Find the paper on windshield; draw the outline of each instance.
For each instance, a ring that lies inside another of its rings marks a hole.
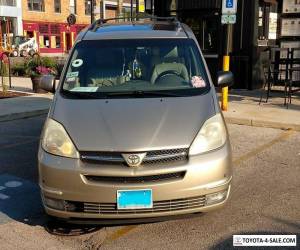
[[[69,91],[80,92],[96,92],[98,88],[99,87],[76,87],[72,89]]]

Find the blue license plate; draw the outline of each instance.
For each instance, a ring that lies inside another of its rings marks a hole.
[[[144,190],[118,190],[117,193],[117,208],[120,209],[138,209],[153,208],[152,191],[151,189],[146,189]]]

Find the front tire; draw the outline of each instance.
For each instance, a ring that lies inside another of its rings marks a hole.
[[[32,57],[36,52],[32,49],[29,51],[29,55]]]
[[[13,57],[18,57],[19,55],[18,51],[17,50],[13,50],[13,52],[11,53]]]
[[[21,50],[20,52],[20,56],[25,57],[27,56],[27,54],[26,50]]]

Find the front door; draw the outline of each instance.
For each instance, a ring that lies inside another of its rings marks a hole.
[[[72,46],[71,35],[71,33],[66,33],[66,52],[69,52]]]
[[[220,16],[215,14],[216,13],[199,15],[197,11],[196,12],[190,11],[185,11],[181,13],[180,12],[182,21],[191,27],[198,41],[200,46],[209,68],[212,77],[215,83],[217,72],[219,70],[220,60],[222,52],[222,39],[221,33],[222,35],[220,20]]]

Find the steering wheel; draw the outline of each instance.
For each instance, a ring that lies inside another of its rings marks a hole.
[[[160,81],[160,78],[170,75],[174,75],[179,77],[183,79],[183,78],[179,72],[175,70],[166,70],[168,71],[164,71],[157,76],[154,82],[155,84],[159,79]]]

